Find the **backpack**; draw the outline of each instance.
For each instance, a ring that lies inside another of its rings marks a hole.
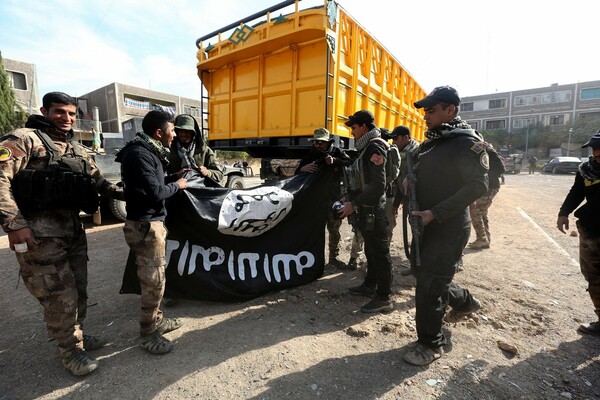
[[[371,141],[377,140],[385,144],[387,150],[387,154],[385,167],[386,177],[386,187],[391,186],[394,181],[400,176],[401,158],[398,148],[395,146],[391,145],[385,140],[379,137],[371,139]]]

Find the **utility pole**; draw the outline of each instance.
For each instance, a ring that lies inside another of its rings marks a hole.
[[[569,131],[568,139],[568,141],[567,154],[565,155],[569,156],[570,154],[570,149],[571,137],[573,129],[574,128],[569,128],[568,133]]]

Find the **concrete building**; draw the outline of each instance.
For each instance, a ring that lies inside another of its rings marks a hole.
[[[139,123],[148,111],[155,109],[165,109],[175,114],[186,113],[191,114],[199,119],[201,102],[197,100],[191,99],[114,82],[106,86],[80,96],[80,107],[85,117],[92,119],[94,107],[98,107],[99,120],[102,132],[124,133],[124,129],[140,130]],[[126,136],[126,140],[131,139]]]
[[[563,85],[555,84],[545,87],[467,97],[462,98],[461,109],[460,113],[462,118],[469,122],[473,128],[480,131],[491,130],[503,130],[509,133],[522,130],[528,126],[540,123],[552,130],[567,130],[569,125],[581,118],[600,118],[600,81],[590,81]]]
[[[29,114],[40,114],[41,101],[39,96],[36,72],[36,68],[34,64],[3,58],[2,63],[7,73],[9,84],[12,87],[16,102]]]

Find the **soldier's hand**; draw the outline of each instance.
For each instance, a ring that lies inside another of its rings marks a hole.
[[[34,245],[38,243],[33,235],[32,231],[27,227],[14,231],[8,232],[7,235],[9,239],[9,243],[10,249],[14,251],[15,249],[14,244],[27,244],[28,249],[32,249]]]
[[[314,162],[305,165],[299,170],[302,172],[312,173],[315,172],[317,170],[317,166]]]
[[[187,189],[187,179],[183,178],[179,178],[175,183],[178,185],[179,189],[179,190],[183,190]]]
[[[208,176],[209,174],[209,170],[204,166],[199,166],[198,169],[201,175],[204,176]]]
[[[175,174],[178,176],[176,177],[180,178],[187,172],[191,171],[193,169],[189,168],[183,168]]]
[[[427,210],[423,211],[413,211],[411,214],[414,216],[418,216],[422,218],[423,227],[424,226],[428,224],[435,219],[435,218],[431,210]]]
[[[566,229],[567,231],[569,228],[569,223],[568,216],[558,216],[557,221],[557,228],[563,233],[568,233],[564,230]]]
[[[325,157],[324,160],[327,165],[329,165],[333,164],[334,160],[332,156],[330,155],[329,155]]]
[[[347,217],[355,212],[354,208],[351,202],[344,202],[344,207],[338,212],[340,216],[342,219]]]

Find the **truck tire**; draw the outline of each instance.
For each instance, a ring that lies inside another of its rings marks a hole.
[[[108,206],[111,212],[114,216],[115,218],[119,220],[124,221],[126,220],[127,214],[125,205],[126,205],[125,201],[123,201],[115,199],[109,199],[108,202]]]
[[[229,176],[227,182],[227,187],[231,188],[232,189],[244,189],[245,186],[242,177],[235,175],[231,176]]]

